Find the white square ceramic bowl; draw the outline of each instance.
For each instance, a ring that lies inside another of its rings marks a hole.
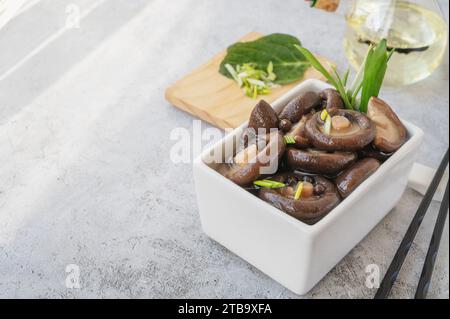
[[[275,208],[232,182],[204,163],[207,154],[229,146],[231,140],[241,135],[246,123],[229,134],[221,141],[205,151],[194,162],[194,177],[201,221],[204,232],[210,237],[298,295],[305,294],[333,268],[346,254],[366,236],[399,201],[407,185],[409,173],[414,161],[414,156],[420,146],[423,135],[422,130],[403,120],[409,135],[408,141],[369,178],[365,181],[347,198],[315,225],[308,225]],[[308,80],[297,86],[271,105],[278,112],[294,97],[303,92],[310,91],[320,91],[330,86],[326,82],[315,80]]]

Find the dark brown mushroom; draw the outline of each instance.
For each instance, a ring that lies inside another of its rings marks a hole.
[[[285,119],[281,119],[279,123],[279,129],[286,133],[290,131],[292,127],[292,123],[289,120]]]
[[[337,188],[342,197],[345,198],[347,197],[363,182],[379,168],[380,163],[377,159],[371,158],[364,158],[355,163],[344,171],[337,177],[336,182]]]
[[[314,224],[331,211],[340,201],[340,197],[334,184],[323,177],[317,176],[310,176],[306,177],[293,173],[284,173],[275,176],[270,179],[287,184],[286,187],[276,189],[262,188],[259,193],[259,197],[270,204],[299,220],[310,225]],[[303,182],[303,190],[299,199],[295,199],[295,193],[299,182]]]
[[[273,109],[270,104],[263,100],[260,100],[257,104],[252,111],[249,120],[248,124],[248,128],[253,129],[257,134],[259,129],[265,129],[265,133],[269,133],[271,128],[278,128],[278,121],[279,123],[278,117],[276,113]]]
[[[407,132],[405,127],[390,106],[382,100],[373,96],[369,101],[368,105],[367,114],[368,116],[374,123],[376,130],[375,138],[373,142],[374,146],[380,150],[387,153],[396,151],[398,149],[403,145],[407,137]]]
[[[302,150],[293,148],[287,148],[286,157],[287,164],[290,168],[313,173],[322,174],[334,176],[341,171],[356,161],[357,157],[357,154],[352,152],[328,152],[311,149]]]
[[[270,129],[274,129],[278,128],[279,121],[278,116],[269,103],[263,100],[260,100],[253,109],[250,116],[247,128],[245,128],[241,137],[244,146],[246,147],[257,139],[258,134],[266,134],[270,132]]]
[[[303,115],[300,121],[299,121],[294,125],[292,127],[286,134],[286,136],[291,136],[294,138],[295,142],[294,146],[300,148],[305,148],[312,145],[311,144],[306,135],[306,133],[305,126],[308,119],[311,118],[312,114],[308,112],[308,114]]]
[[[329,133],[324,132],[324,123],[321,118],[319,112],[313,115],[307,122],[305,127],[306,131],[306,135],[311,144],[317,148],[322,150],[333,151],[356,151],[360,150],[372,142],[375,136],[375,128],[370,119],[360,112],[342,109],[333,109],[328,112],[332,119],[332,126]]]
[[[368,145],[364,148],[358,152],[360,157],[362,158],[369,157],[374,158],[382,162],[386,161],[393,153],[387,153],[380,150],[374,147],[373,143]]]
[[[329,88],[324,90],[320,93],[320,97],[324,100],[325,106],[325,107],[329,112],[333,109],[340,109],[344,108],[344,103],[340,95],[336,90]]]
[[[237,184],[242,186],[250,184],[260,176],[264,174],[275,174],[282,156],[284,154],[285,146],[282,134],[278,132],[273,132],[266,135],[264,139],[260,138],[257,143],[251,144],[234,156],[232,163],[222,166],[219,172]]]
[[[309,113],[313,109],[321,105],[321,99],[319,95],[315,92],[309,91],[298,96],[289,102],[285,108],[281,112],[279,116],[280,120],[289,120],[292,124],[298,122],[304,114]]]

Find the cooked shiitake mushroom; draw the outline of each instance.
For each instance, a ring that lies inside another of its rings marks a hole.
[[[265,138],[259,138],[256,143],[251,144],[234,156],[232,163],[228,164],[220,169],[220,173],[230,179],[237,184],[242,186],[250,184],[266,171],[269,173],[273,173],[277,170],[279,162],[284,152],[285,148],[283,137],[279,132],[273,132],[266,135]]]
[[[377,159],[373,158],[364,158],[355,163],[344,171],[337,177],[336,182],[337,188],[341,196],[345,198],[348,196],[364,181],[378,169],[380,165],[380,163]]]
[[[304,115],[303,115],[300,121],[293,125],[289,132],[286,133],[286,136],[289,136],[293,138],[295,142],[294,146],[299,148],[303,148],[307,147],[311,145],[306,135],[306,132],[305,127],[307,120],[313,115],[309,113]]]
[[[358,152],[359,156],[363,158],[367,157],[374,158],[382,162],[386,161],[391,155],[392,157],[393,152],[387,153],[380,150],[375,147],[372,143],[367,146]]]
[[[320,93],[320,97],[324,100],[325,104],[325,108],[329,111],[333,109],[343,109],[344,107],[344,103],[340,95],[336,90],[329,88],[330,89],[326,89]]]
[[[352,152],[329,152],[312,149],[308,149],[302,150],[290,147],[286,150],[286,161],[288,166],[293,169],[296,169],[312,173],[328,175],[335,175],[357,160],[357,154]]]
[[[280,120],[283,121],[284,125],[297,123],[303,115],[308,113],[316,107],[320,106],[321,100],[320,96],[316,93],[311,91],[312,92],[307,92],[302,94],[290,101],[287,105],[281,112],[279,116]]]
[[[279,129],[284,132],[286,133],[290,131],[292,128],[292,124],[289,120],[285,119],[281,119],[279,123]]]
[[[263,100],[260,100],[256,105],[252,111],[248,123],[247,128],[245,128],[241,137],[244,146],[247,147],[249,143],[253,142],[257,139],[257,135],[262,133],[266,134],[270,132],[271,129],[277,129],[278,127],[279,121],[277,113],[274,111],[270,104]]]
[[[407,136],[407,130],[389,105],[379,98],[373,97],[369,101],[367,111],[368,117],[374,122],[376,130],[375,138],[373,143],[375,147],[384,152],[393,152],[400,148],[406,140]]]
[[[269,133],[270,128],[278,128],[278,123],[279,121],[278,116],[269,103],[263,100],[261,100],[255,107],[252,111],[249,120],[248,124],[248,128],[253,129],[256,133],[260,129],[266,129],[265,133]]]
[[[342,109],[333,109],[328,112],[331,119],[331,129],[327,133],[324,128],[324,122],[321,118],[321,113],[317,112],[307,122],[305,127],[307,136],[312,145],[321,150],[334,151],[356,151],[360,150],[373,141],[375,134],[375,128],[370,119],[360,112]]]
[[[308,224],[312,225],[321,219],[337,205],[341,200],[334,184],[323,177],[317,176],[302,176],[292,172],[290,173],[283,173],[275,176],[271,179],[285,184],[287,186],[278,189],[262,188],[259,193],[260,198],[281,210],[298,219]]]

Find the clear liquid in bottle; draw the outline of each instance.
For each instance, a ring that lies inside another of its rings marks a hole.
[[[344,40],[344,49],[349,61],[355,68],[359,68],[367,52],[369,45],[378,43],[383,38],[387,38],[388,46],[396,50],[390,61],[386,77],[386,83],[396,85],[402,85],[415,83],[429,76],[441,63],[446,50],[448,38],[448,26],[439,14],[421,5],[406,1],[380,1],[360,0],[354,2],[353,8],[346,18],[347,22],[347,28]]]

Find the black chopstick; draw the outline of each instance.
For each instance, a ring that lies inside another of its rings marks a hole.
[[[400,270],[416,235],[439,184],[449,161],[449,150],[447,149],[446,153],[439,166],[431,183],[428,188],[426,193],[418,208],[416,213],[389,267],[375,295],[374,299],[383,299],[387,298],[396,280]]]
[[[444,196],[439,212],[431,239],[428,251],[426,257],[417,289],[415,295],[415,299],[425,299],[427,295],[429,286],[430,284],[435,262],[437,256],[442,235],[449,207],[449,184],[447,184]]]

